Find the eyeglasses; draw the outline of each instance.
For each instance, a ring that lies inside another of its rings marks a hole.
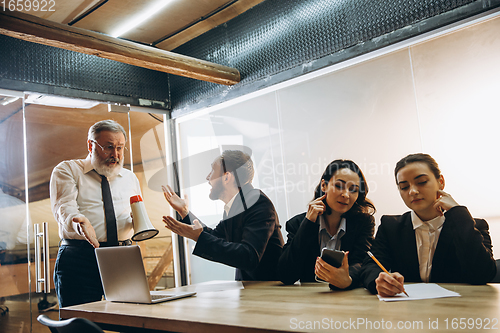
[[[127,148],[123,145],[117,145],[119,146],[112,145],[102,146],[95,140],[90,140],[99,146],[103,152],[104,154],[108,155],[110,154],[116,150],[117,152],[117,153],[121,154],[125,151],[127,151]]]

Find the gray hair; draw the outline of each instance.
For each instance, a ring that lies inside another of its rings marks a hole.
[[[88,134],[88,140],[96,140],[101,132],[104,131],[109,131],[115,133],[119,133],[119,132],[123,133],[124,137],[125,137],[125,141],[127,141],[127,137],[126,133],[124,129],[120,124],[113,120],[107,119],[109,120],[103,120],[96,123],[90,127]]]

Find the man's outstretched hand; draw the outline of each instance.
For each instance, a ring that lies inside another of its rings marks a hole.
[[[95,231],[90,222],[86,217],[76,217],[72,219],[72,221],[78,224],[76,232],[82,236],[84,236],[87,241],[95,248],[99,248],[99,242],[97,239]]]
[[[198,220],[193,220],[194,225],[189,225],[181,222],[169,216],[163,216],[163,221],[168,229],[177,234],[184,237],[197,241],[199,237],[203,230],[203,226],[201,224]]]

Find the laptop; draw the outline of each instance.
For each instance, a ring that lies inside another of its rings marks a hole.
[[[177,299],[194,295],[196,292],[174,291],[154,291],[150,292],[139,246],[117,246],[115,247],[105,247],[95,249],[96,256],[102,283],[106,300],[116,302],[142,303],[149,304],[163,302]]]

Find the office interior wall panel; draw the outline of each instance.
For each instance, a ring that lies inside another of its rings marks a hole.
[[[176,119],[182,135],[194,136],[203,129],[222,139],[224,133],[230,133],[223,142],[244,142],[253,149],[267,139],[249,140],[252,124],[268,123],[277,136],[270,131],[268,141],[274,157],[255,161],[265,167],[259,173],[257,186],[267,189],[275,188],[271,198],[278,208],[280,221],[283,227],[287,219],[305,210],[313,195],[313,190],[326,166],[331,160],[338,158],[352,159],[361,167],[370,186],[369,196],[377,207],[376,221],[378,225],[381,215],[402,213],[408,210],[401,199],[395,184],[393,170],[397,161],[409,153],[424,152],[431,154],[440,165],[446,181],[446,190],[461,204],[466,205],[474,216],[486,218],[489,223],[494,250],[500,243],[499,182],[496,175],[499,163],[497,149],[499,141],[497,133],[499,108],[498,99],[500,68],[497,61],[500,57],[500,14],[495,18],[341,69],[261,95],[255,95],[243,101],[229,103]],[[208,186],[204,195],[191,202],[194,208],[207,201]],[[223,204],[219,203],[219,211],[213,211],[214,217],[221,217]],[[243,121],[248,127],[228,126]],[[265,182],[274,179],[270,186]]]
[[[500,106],[498,99],[500,68],[500,17],[496,18],[412,47],[412,52],[422,138],[424,151],[434,155],[440,164],[446,181],[445,191],[449,191],[460,204],[467,205],[473,215],[488,218],[500,219],[498,187],[500,187],[500,179],[494,175],[500,167],[498,127],[500,120]]]
[[[413,92],[413,85],[408,51],[404,49],[324,76],[279,90],[279,94],[283,151],[286,169],[285,176],[288,187],[284,194],[288,197],[287,219],[306,210],[308,202],[313,198],[314,190],[328,164],[335,159],[350,159],[357,163],[363,172],[369,186],[369,198],[374,202],[379,213],[399,214],[407,210],[400,198],[395,185],[393,173],[395,163],[402,157],[409,153],[421,151],[421,146],[417,112]]]
[[[0,36],[0,87],[8,89],[45,93],[70,97],[74,97],[136,105],[140,106],[139,99],[163,102],[166,109],[169,105],[169,79],[168,74],[138,67],[94,56],[25,41],[2,35]],[[155,106],[161,109],[161,104]]]
[[[275,95],[271,93],[239,104],[235,107],[224,108],[211,113],[180,122],[178,126],[180,140],[180,167],[181,185],[183,193],[188,194],[191,210],[204,223],[213,228],[217,225],[222,217],[224,204],[221,200],[213,201],[209,200],[210,186],[205,178],[211,170],[211,164],[223,149],[236,149],[251,150],[255,173],[253,184],[256,188],[260,188],[273,202],[280,217],[284,216],[286,207],[285,197],[281,195],[280,187],[283,183],[282,177],[279,172],[274,172],[274,166],[280,164],[281,158],[280,137]],[[192,283],[221,279],[230,280],[234,279],[234,270],[194,256],[190,256]],[[195,245],[190,242],[190,254]]]
[[[290,0],[266,0],[245,13],[175,49],[174,52],[187,55],[236,68],[240,71],[243,80],[235,86],[226,87],[171,75],[171,85],[173,117],[177,117],[195,110],[228,100],[357,56],[423,33],[500,6],[500,0],[460,1],[425,0],[396,1],[312,1]]]

